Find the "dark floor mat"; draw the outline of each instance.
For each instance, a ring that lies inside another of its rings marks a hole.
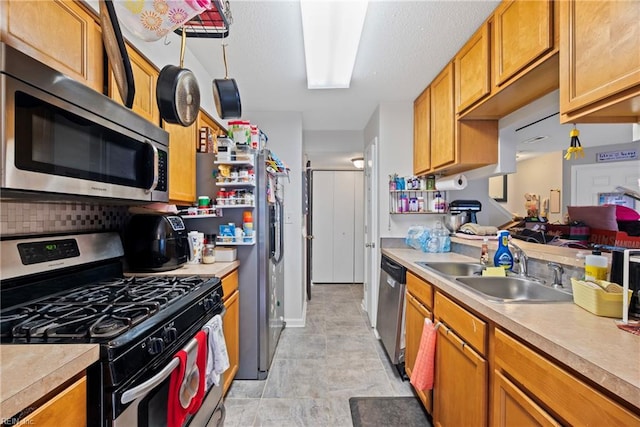
[[[389,427],[430,427],[431,423],[428,415],[417,398],[413,397],[351,397],[349,401],[352,420],[354,427],[378,427],[382,426]]]

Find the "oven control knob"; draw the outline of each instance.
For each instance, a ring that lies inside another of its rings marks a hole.
[[[215,304],[214,299],[212,298],[205,298],[203,301],[203,306],[206,311],[208,311],[214,308]]]
[[[149,341],[148,346],[148,350],[149,354],[154,355],[160,354],[164,349],[165,347],[164,342],[162,338],[151,338]]]
[[[169,343],[174,342],[177,338],[177,332],[176,328],[172,327],[168,327],[164,329],[163,334],[164,342]]]

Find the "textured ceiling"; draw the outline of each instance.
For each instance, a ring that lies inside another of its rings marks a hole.
[[[495,1],[370,1],[351,83],[350,89],[307,90],[299,1],[255,1],[231,0],[231,6],[234,22],[230,28],[230,36],[226,38],[229,76],[236,79],[241,95],[243,111],[294,111],[302,113],[304,130],[363,130],[378,104],[389,101],[413,101],[488,16],[499,2]],[[189,38],[188,48],[211,74],[211,78],[223,78],[225,73],[222,58],[221,39],[195,39]]]

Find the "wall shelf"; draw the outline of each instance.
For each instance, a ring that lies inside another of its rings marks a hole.
[[[448,212],[447,195],[445,191],[433,190],[412,190],[389,190],[389,213],[402,215],[407,214],[445,214]],[[432,210],[433,204],[436,199],[438,194],[440,194],[442,209]]]

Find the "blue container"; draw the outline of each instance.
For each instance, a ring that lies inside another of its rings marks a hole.
[[[494,266],[498,267],[502,267],[506,270],[511,270],[513,267],[513,256],[508,247],[509,232],[505,230],[501,230],[498,234],[498,248],[494,256]]]

